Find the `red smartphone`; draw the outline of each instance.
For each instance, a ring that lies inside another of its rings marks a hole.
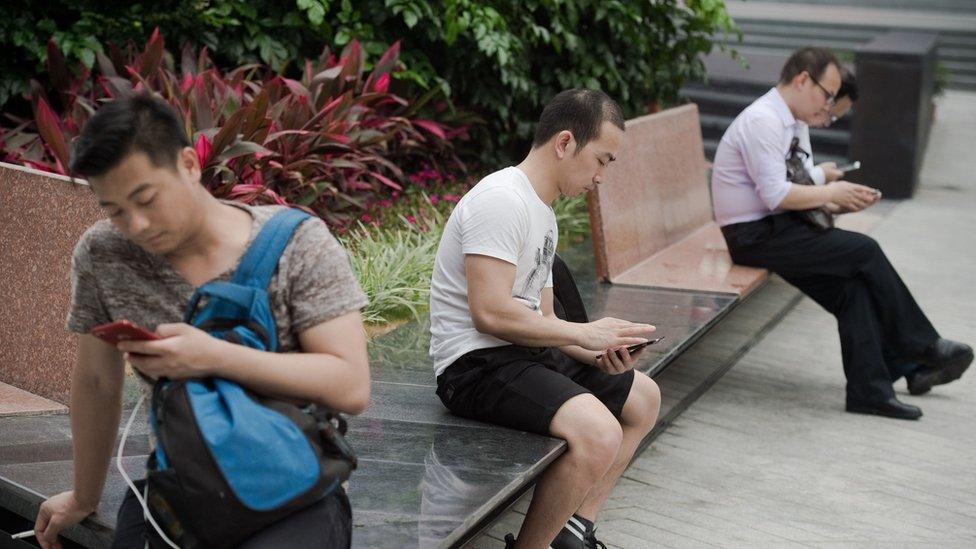
[[[120,342],[134,340],[138,341],[147,340],[156,340],[161,339],[158,335],[127,320],[119,320],[114,322],[97,326],[91,330],[91,334],[108,343],[114,346]]]

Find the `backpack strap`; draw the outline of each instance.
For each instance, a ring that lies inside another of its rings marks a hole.
[[[290,208],[278,213],[268,220],[249,247],[235,272],[232,282],[238,284],[255,288],[266,289],[277,267],[280,257],[297,227],[311,216],[301,210]]]

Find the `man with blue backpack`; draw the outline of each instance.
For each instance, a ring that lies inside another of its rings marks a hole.
[[[79,334],[77,362],[72,379],[71,406],[76,489],[50,497],[40,508],[34,529],[42,548],[60,547],[57,534],[95,511],[119,426],[125,360],[152,385],[150,424],[156,447],[148,465],[147,480],[133,482],[120,508],[113,547],[349,547],[352,511],[341,484],[355,467],[355,458],[342,438],[338,413],[357,414],[368,405],[370,389],[368,361],[360,311],[367,301],[350,268],[345,252],[321,220],[282,206],[250,206],[216,199],[200,184],[201,165],[176,113],[160,100],[141,92],[101,106],[76,143],[70,171],[86,178],[109,219],[94,224],[77,244],[72,261],[72,301],[66,327]],[[113,347],[91,334],[94,328],[123,319],[153,331],[154,339],[121,341]]]

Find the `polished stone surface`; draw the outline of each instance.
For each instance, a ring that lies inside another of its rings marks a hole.
[[[767,279],[768,270],[733,264],[725,240],[717,224],[709,222],[684,239],[671,245],[640,262],[612,280],[616,283],[652,287],[683,288],[709,292],[731,293],[745,295],[753,291]]]
[[[67,407],[61,404],[4,383],[0,382],[0,417],[28,415],[53,414],[67,413]]]
[[[444,425],[428,425],[390,420],[366,420],[352,425],[358,450],[365,458],[350,484],[349,494],[354,510],[354,547],[429,547],[452,543],[479,518],[503,502],[508,495],[523,486],[563,451],[563,441],[492,426],[476,430]]]
[[[70,301],[70,265],[74,246],[85,230],[103,215],[86,185],[73,185],[66,178],[0,162],[0,297],[3,301],[3,313],[0,317],[0,342],[4,343],[0,357],[0,381],[60,403],[67,403],[71,372],[75,356],[75,337],[65,332],[64,325]]]

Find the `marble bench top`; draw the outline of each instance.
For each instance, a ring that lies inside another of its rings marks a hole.
[[[426,319],[412,322],[370,343],[373,386],[372,404],[364,414],[351,419],[348,438],[360,457],[360,466],[351,479],[348,492],[353,505],[354,547],[452,547],[467,537],[475,527],[528,486],[541,471],[564,450],[564,441],[461,419],[450,415],[437,399],[432,367],[427,356],[428,333]],[[590,317],[614,316],[653,323],[665,340],[649,349],[642,358],[641,369],[654,375],[729,311],[738,298],[731,295],[596,284],[588,242],[561,254],[574,271]],[[42,498],[72,486],[70,428],[68,416],[47,416],[0,418],[0,506],[32,518]],[[88,547],[107,547],[125,486],[113,463],[98,513],[67,533],[68,537]],[[133,478],[141,477],[149,444],[144,421],[138,421],[126,446],[125,466]],[[134,392],[129,390],[126,407],[131,407]]]

